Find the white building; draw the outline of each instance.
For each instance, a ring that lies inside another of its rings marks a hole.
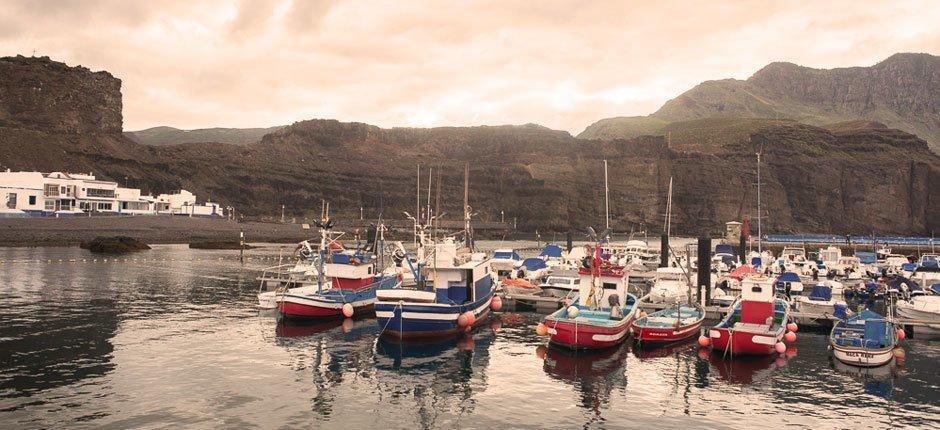
[[[38,172],[12,172],[8,170],[0,173],[0,217],[21,216],[60,216],[98,213],[103,214],[149,215],[160,214],[219,217],[225,216],[219,204],[209,202],[197,204],[195,195],[185,190],[175,194],[162,194],[157,198],[147,195],[142,195],[139,189],[121,187],[115,182],[98,180],[91,174],[75,174],[60,172],[45,174]]]

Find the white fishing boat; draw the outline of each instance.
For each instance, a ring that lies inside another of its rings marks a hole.
[[[901,317],[917,320],[925,323],[927,327],[935,331],[940,331],[940,296],[934,295],[920,295],[907,300],[899,300],[896,304],[897,314]]]
[[[845,301],[833,299],[833,291],[832,287],[826,284],[820,284],[812,287],[809,296],[797,296],[792,299],[796,306],[797,310],[801,312],[818,315],[834,315],[836,305],[845,305]]]
[[[673,267],[656,268],[654,280],[648,295],[650,302],[655,303],[674,303],[687,300],[689,288],[688,285],[688,278],[683,268]]]
[[[571,296],[579,291],[580,277],[577,270],[568,270],[570,271],[556,272],[549,276],[539,287],[546,296],[562,298]]]
[[[519,266],[523,260],[521,256],[513,249],[509,248],[504,248],[500,249],[496,249],[490,261],[490,268],[500,279],[512,276],[512,274]]]

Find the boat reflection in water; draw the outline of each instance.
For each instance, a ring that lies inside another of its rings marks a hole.
[[[640,343],[633,345],[633,354],[642,361],[669,357],[673,357],[697,346],[697,341],[695,336],[682,341],[666,344],[656,344],[650,343],[646,344]]]
[[[397,405],[403,411],[408,411],[407,421],[414,420],[412,426],[424,428],[449,427],[455,416],[466,416],[474,414],[477,405],[472,399],[486,390],[488,386],[487,368],[490,363],[490,348],[496,340],[495,332],[487,328],[455,337],[422,339],[402,339],[389,336],[379,336],[375,342],[374,367],[373,377],[377,392],[387,393],[388,397],[382,400]]]
[[[899,376],[903,373],[903,370],[893,358],[888,364],[876,367],[859,367],[846,364],[838,360],[832,359],[830,363],[835,371],[839,374],[845,375],[861,383],[864,387],[865,392],[869,394],[884,398],[890,398],[893,392],[895,383]]]
[[[747,385],[766,382],[770,380],[777,369],[786,366],[788,360],[795,357],[797,353],[797,347],[791,347],[785,355],[775,355],[738,356],[731,358],[724,358],[718,353],[710,352],[703,348],[699,352],[700,358],[707,358],[712,368],[716,369],[720,378],[725,381],[734,384]]]
[[[364,335],[370,332],[370,328],[371,320],[358,319],[354,318],[319,320],[309,320],[285,318],[278,320],[275,331],[278,338],[299,338],[311,336],[327,332],[338,327],[342,329],[336,332],[347,338]]]
[[[627,388],[626,362],[630,352],[630,343],[623,343],[617,347],[600,350],[574,350],[553,346],[539,346],[536,351],[539,357],[544,359],[543,369],[550,377],[570,384],[580,392],[580,407],[592,411],[592,421],[601,419],[601,413],[610,404],[612,391],[618,390],[625,392]],[[593,423],[589,422],[583,425],[587,427]]]

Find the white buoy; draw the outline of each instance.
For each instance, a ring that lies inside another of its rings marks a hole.
[[[569,318],[573,319],[578,317],[579,313],[580,312],[578,307],[576,306],[569,306],[567,309],[567,314]]]

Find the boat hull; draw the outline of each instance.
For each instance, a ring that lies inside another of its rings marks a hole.
[[[635,312],[625,317],[620,324],[613,326],[607,326],[595,325],[588,322],[579,322],[551,319],[546,319],[545,323],[550,337],[550,343],[570,349],[599,349],[613,347],[624,341],[628,336],[630,327],[635,318]]]
[[[777,332],[752,332],[741,330],[730,330],[726,328],[715,327],[709,330],[709,337],[711,341],[713,351],[735,355],[768,355],[776,353],[775,348],[776,343],[781,341],[785,332],[782,329]]]
[[[415,339],[453,336],[469,329],[458,325],[458,317],[462,314],[469,311],[474,312],[475,322],[471,329],[484,323],[490,315],[490,304],[493,294],[492,289],[487,295],[473,302],[460,305],[449,305],[433,303],[381,302],[375,303],[375,311],[379,327],[383,329],[381,334],[402,339]]]
[[[337,318],[344,317],[343,312],[344,302],[335,301],[313,296],[296,296],[285,294],[278,299],[277,307],[281,314],[287,317],[294,318]],[[353,314],[357,316],[368,315],[372,313],[374,304],[376,299],[374,297],[366,299],[347,302],[353,305]]]
[[[875,350],[869,349],[846,347],[838,346],[830,341],[834,357],[838,360],[846,364],[861,367],[876,367],[884,365],[892,361],[894,357],[893,347]]]
[[[701,320],[696,323],[684,326],[676,327],[650,327],[633,325],[632,332],[635,340],[645,343],[666,343],[679,341],[693,336],[699,332],[702,322]]]

